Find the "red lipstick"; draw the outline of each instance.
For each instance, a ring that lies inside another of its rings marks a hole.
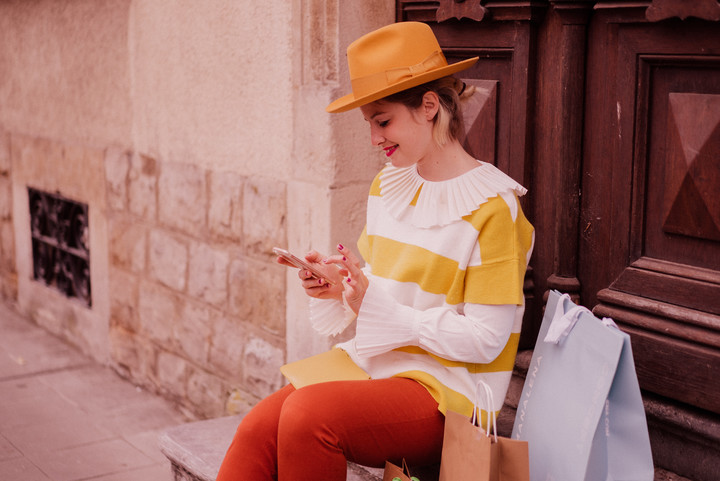
[[[384,149],[386,156],[390,157],[395,151],[398,147],[398,145],[394,145],[389,147],[384,148]]]

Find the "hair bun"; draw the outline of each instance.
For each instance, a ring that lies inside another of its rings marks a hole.
[[[456,83],[455,88],[458,94],[459,99],[462,100],[466,99],[470,97],[474,94],[476,89],[474,85],[465,83],[465,82],[459,79],[456,79]]]

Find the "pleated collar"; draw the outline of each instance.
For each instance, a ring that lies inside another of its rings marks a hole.
[[[511,193],[521,196],[527,193],[526,189],[493,165],[478,160],[478,166],[457,177],[442,181],[429,181],[421,177],[417,170],[417,164],[407,167],[397,168],[388,162],[381,173],[380,182],[380,190],[383,203],[390,214],[397,219],[407,221],[416,227],[427,228],[446,225],[458,220],[472,212],[492,198],[502,194]]]

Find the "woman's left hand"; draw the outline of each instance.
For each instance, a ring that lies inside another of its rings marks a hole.
[[[349,249],[338,243],[337,249],[339,254],[330,256],[323,261],[328,264],[337,264],[340,268],[340,272],[348,278],[343,282],[344,288],[344,295],[347,302],[353,311],[357,314],[363,301],[364,296],[369,284],[368,280],[361,268],[359,260]]]

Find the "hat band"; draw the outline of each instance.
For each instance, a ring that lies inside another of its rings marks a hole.
[[[432,53],[422,61],[414,65],[394,68],[361,77],[351,80],[351,84],[354,96],[358,98],[374,93],[405,80],[409,79],[428,72],[435,69],[447,66],[447,62],[441,51],[437,50]]]

